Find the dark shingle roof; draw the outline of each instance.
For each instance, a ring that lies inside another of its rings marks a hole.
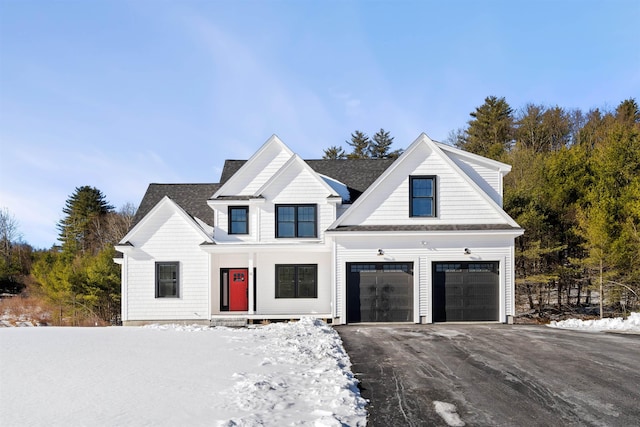
[[[322,159],[318,160],[305,160],[306,163],[316,172],[334,179],[341,182],[347,186],[349,190],[351,198],[351,202],[355,201],[379,176],[393,163],[395,159],[355,159],[327,160]],[[220,181],[222,185],[246,163],[246,160],[226,160],[223,169]]]
[[[132,226],[136,224],[165,196],[169,197],[193,217],[197,217],[209,225],[213,226],[214,222],[214,211],[207,205],[207,201],[218,189],[221,184],[161,184],[151,183],[147,189],[134,218]]]
[[[213,211],[207,204],[207,200],[234,174],[245,164],[247,160],[226,160],[221,174],[220,183],[200,184],[161,184],[153,183],[149,185],[133,220],[133,225],[137,224],[164,196],[168,196],[193,217],[197,217],[210,225],[214,225],[214,216]],[[352,202],[358,197],[393,163],[394,159],[346,159],[344,160],[306,160],[307,164],[316,172],[330,177],[345,184],[349,190]]]

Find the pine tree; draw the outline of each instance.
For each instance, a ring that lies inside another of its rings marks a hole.
[[[351,141],[345,141],[348,145],[352,147],[352,152],[346,156],[351,159],[362,159],[369,158],[369,149],[371,142],[368,136],[364,133],[358,130],[351,134]]]
[[[101,220],[114,209],[106,200],[102,192],[96,188],[88,186],[77,187],[74,192],[66,202],[63,212],[66,216],[58,223],[59,235],[59,239],[62,243],[63,252],[73,255],[79,252],[92,251],[96,252],[102,248],[97,247],[95,228],[95,222]]]
[[[324,152],[323,159],[336,160],[340,159],[344,159],[346,158],[346,154],[343,149],[344,148],[336,146],[332,146],[324,150]]]
[[[458,147],[479,155],[495,159],[500,159],[504,154],[510,150],[514,137],[514,121],[511,108],[504,98],[498,98],[494,96],[490,96],[485,99],[485,103],[481,106],[476,108],[475,112],[469,114],[474,118],[468,122],[468,126],[464,140]]]
[[[369,156],[372,158],[388,158],[390,154],[390,149],[393,142],[394,138],[390,136],[390,133],[381,128],[381,129],[373,135],[373,140],[370,144],[369,149]]]

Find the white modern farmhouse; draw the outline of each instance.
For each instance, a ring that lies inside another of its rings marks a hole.
[[[524,232],[502,209],[502,183],[511,166],[435,142],[422,133],[398,159],[332,160],[302,160],[274,135],[247,161],[226,160],[219,184],[150,184],[128,233],[117,246],[122,274],[122,321],[126,325],[160,322],[221,323],[235,320],[237,325],[268,319],[294,319],[309,315],[337,324],[364,322],[405,322],[422,323],[464,321],[509,322],[514,314],[514,239]]]

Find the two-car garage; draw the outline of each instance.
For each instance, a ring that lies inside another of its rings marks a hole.
[[[499,321],[499,262],[454,262],[432,262],[431,300],[432,322],[479,321]],[[414,272],[413,263],[390,263],[347,263],[347,323],[368,322],[414,322]]]

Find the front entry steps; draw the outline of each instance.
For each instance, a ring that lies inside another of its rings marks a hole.
[[[249,319],[241,317],[217,317],[210,320],[210,326],[213,327],[217,326],[234,327],[245,327]]]

